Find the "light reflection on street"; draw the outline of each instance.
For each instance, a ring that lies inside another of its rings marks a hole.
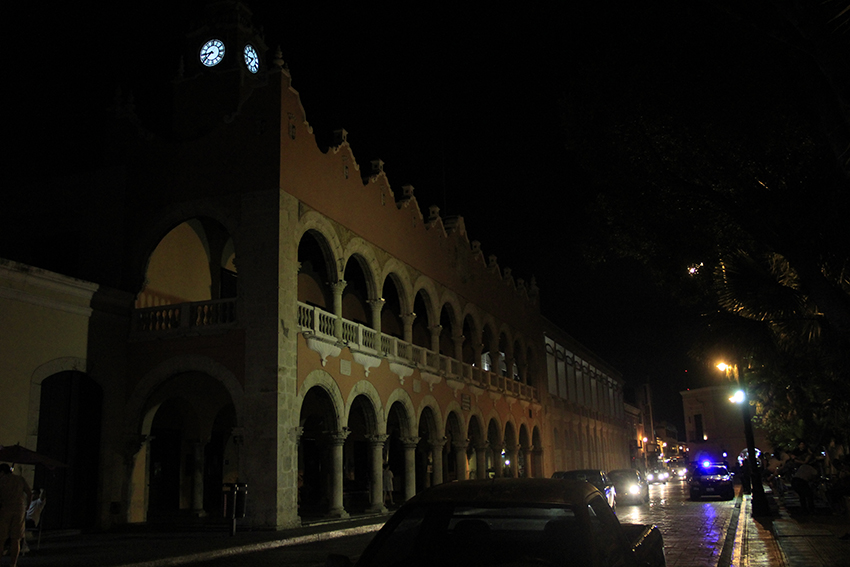
[[[734,502],[718,500],[708,500],[697,502],[689,501],[687,484],[681,481],[673,481],[665,485],[651,485],[649,490],[650,502],[637,505],[618,504],[617,514],[621,523],[653,524],[658,526],[664,538],[668,567],[687,566],[716,566],[725,540],[726,531],[734,506]]]

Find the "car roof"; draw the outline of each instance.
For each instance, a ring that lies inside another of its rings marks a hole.
[[[453,504],[529,504],[584,505],[593,494],[599,491],[586,481],[539,478],[496,478],[493,479],[456,481],[437,485],[417,495],[408,502],[419,504],[449,502]]]

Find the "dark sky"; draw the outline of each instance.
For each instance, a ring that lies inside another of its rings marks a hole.
[[[565,147],[565,132],[559,116],[559,100],[587,69],[602,69],[615,87],[619,81],[635,83],[635,69],[653,71],[642,78],[646,89],[669,93],[675,84],[708,74],[716,78],[716,50],[723,50],[724,34],[707,26],[722,16],[705,17],[701,3],[685,12],[655,3],[651,13],[630,4],[537,11],[514,4],[501,7],[443,7],[430,3],[399,3],[386,8],[365,8],[352,3],[262,1],[248,2],[272,52],[279,44],[320,145],[328,145],[334,129],[344,128],[362,171],[368,171],[370,160],[381,158],[394,191],[412,183],[421,206],[438,205],[444,215],[463,215],[471,240],[479,240],[486,256],[492,254],[518,278],[537,278],[544,314],[623,373],[633,386],[649,380],[658,395],[656,414],[682,424],[680,390],[703,382],[707,371],[693,366],[686,355],[690,319],[650,281],[642,266],[623,262],[592,270],[581,258],[578,242],[593,214],[594,184],[582,166],[603,167],[607,164],[581,164]],[[22,7],[20,49],[14,64],[23,79],[12,96],[16,110],[12,125],[18,138],[15,173],[28,175],[33,164],[47,156],[57,170],[68,159],[76,159],[90,113],[109,104],[117,85],[134,94],[140,116],[156,116],[168,91],[168,82],[176,73],[184,34],[202,2],[152,0],[138,3],[113,2],[104,8],[82,8],[67,3],[48,12],[31,1]]]

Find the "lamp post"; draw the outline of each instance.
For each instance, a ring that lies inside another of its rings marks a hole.
[[[770,515],[770,510],[762,483],[760,470],[757,465],[757,461],[752,423],[752,418],[749,401],[746,392],[746,384],[742,385],[739,369],[737,364],[731,366],[721,362],[717,367],[736,381],[739,389],[730,399],[731,402],[741,404],[744,423],[745,436],[747,444],[748,460],[750,471],[750,478],[752,498],[752,517]]]

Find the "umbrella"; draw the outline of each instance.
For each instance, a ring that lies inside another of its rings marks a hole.
[[[67,465],[55,459],[20,446],[18,443],[12,446],[0,446],[0,462],[6,462],[14,464],[33,464],[31,465],[41,464],[51,469],[59,467],[67,467]]]

